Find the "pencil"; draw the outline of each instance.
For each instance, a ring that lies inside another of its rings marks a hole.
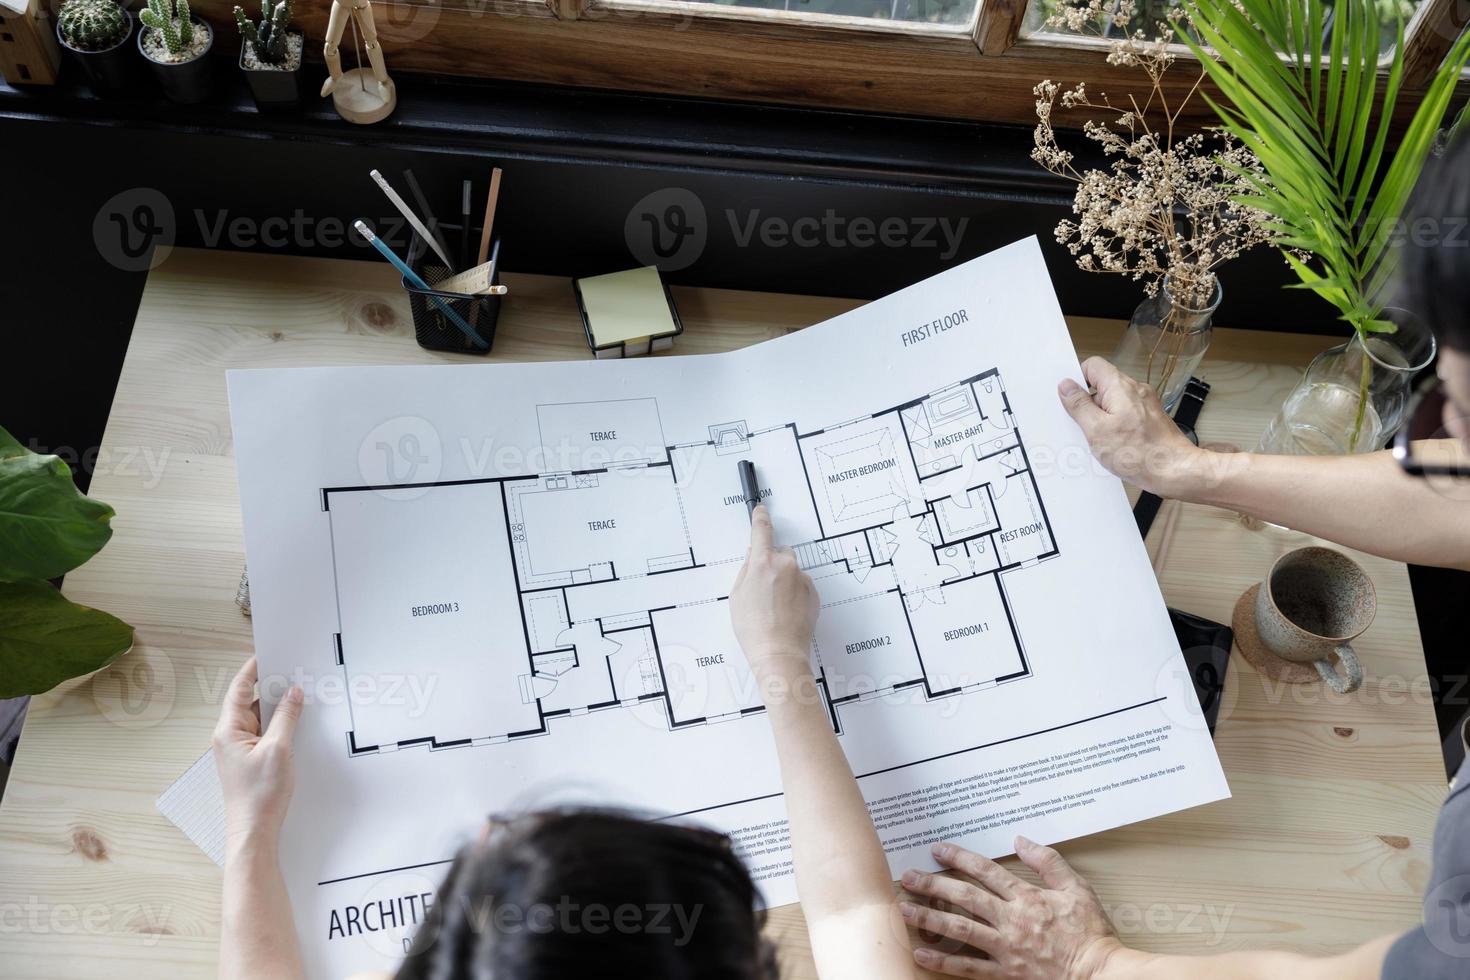
[[[430,231],[414,212],[375,168],[369,174],[391,202],[421,237],[439,256],[442,261],[453,271],[451,262]]]
[[[416,203],[422,212],[427,223],[435,250],[446,265],[448,274],[458,271],[450,261],[448,257],[448,246],[439,231],[437,220],[428,204],[427,200],[411,169],[405,168],[404,177],[414,198]]]
[[[462,184],[460,244],[458,257],[462,267],[468,268],[468,261],[470,245],[471,200],[473,187],[471,180],[464,180]]]
[[[497,238],[492,248],[488,260],[491,267],[487,279],[493,283],[499,271],[498,262],[500,247],[500,242]],[[498,288],[502,294],[507,290],[503,285]]]
[[[482,264],[487,261],[489,252],[493,225],[499,194],[502,172],[500,168],[493,168],[491,176],[490,188],[487,197],[485,213],[477,261],[477,265]]]

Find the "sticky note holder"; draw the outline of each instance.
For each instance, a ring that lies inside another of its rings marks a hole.
[[[684,328],[668,286],[665,282],[662,287],[674,327],[672,330],[649,336],[598,345],[579,281],[574,278],[573,285],[585,337],[589,348],[598,359],[638,356],[670,348],[675,337],[682,335]]]

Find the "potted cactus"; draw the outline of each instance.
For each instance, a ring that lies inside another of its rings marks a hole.
[[[167,97],[176,102],[191,103],[202,101],[210,94],[213,79],[208,54],[212,45],[212,31],[208,24],[191,14],[187,0],[148,0],[147,8],[139,13],[143,28],[138,32],[138,47],[151,66]]]
[[[293,0],[261,0],[261,17],[258,23],[252,23],[238,5],[233,10],[242,38],[239,64],[246,77],[258,107],[264,109],[297,104],[299,100],[299,78],[303,62],[304,40],[302,32],[290,28]]]
[[[125,88],[136,79],[136,63],[126,42],[133,30],[133,18],[116,0],[65,0],[57,17],[56,26],[58,40],[83,70],[94,91],[103,92]]]

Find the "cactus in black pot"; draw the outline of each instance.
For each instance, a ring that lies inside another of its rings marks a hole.
[[[298,104],[300,95],[299,77],[303,60],[304,39],[301,33],[290,28],[294,0],[261,0],[261,16],[258,22],[252,22],[240,6],[234,8],[235,19],[243,39],[239,61],[258,106],[261,110]]]
[[[70,48],[85,52],[96,52],[114,47],[127,38],[131,28],[130,17],[115,0],[66,0],[58,14],[58,28],[62,39]]]
[[[139,33],[139,47],[159,81],[167,97],[176,102],[191,103],[202,101],[211,92],[213,77],[208,57],[212,42],[212,32],[208,24],[192,15],[188,0],[147,0],[147,8],[138,15],[144,27]]]
[[[288,28],[292,14],[291,0],[262,0],[262,16],[258,25],[249,20],[240,6],[234,7],[234,14],[241,34],[252,47],[258,60],[264,64],[278,66],[286,60],[287,50]]]
[[[177,57],[184,54],[192,46],[194,26],[188,0],[148,0],[147,9],[141,12],[140,17],[145,26],[161,35],[163,43],[169,55]]]
[[[137,68],[136,61],[125,43],[133,29],[133,19],[115,0],[65,0],[56,19],[56,34],[62,46],[86,74],[93,89],[99,93],[127,88],[136,81]]]

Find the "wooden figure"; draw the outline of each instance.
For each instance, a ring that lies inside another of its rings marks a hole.
[[[349,122],[367,124],[379,121],[391,114],[396,105],[396,89],[387,71],[378,39],[370,0],[333,0],[325,40],[324,57],[330,73],[321,90],[322,97],[331,94],[336,112]],[[356,51],[359,32],[371,66],[369,70],[361,66],[361,52],[357,51],[358,67],[343,73],[339,47],[350,18]]]

